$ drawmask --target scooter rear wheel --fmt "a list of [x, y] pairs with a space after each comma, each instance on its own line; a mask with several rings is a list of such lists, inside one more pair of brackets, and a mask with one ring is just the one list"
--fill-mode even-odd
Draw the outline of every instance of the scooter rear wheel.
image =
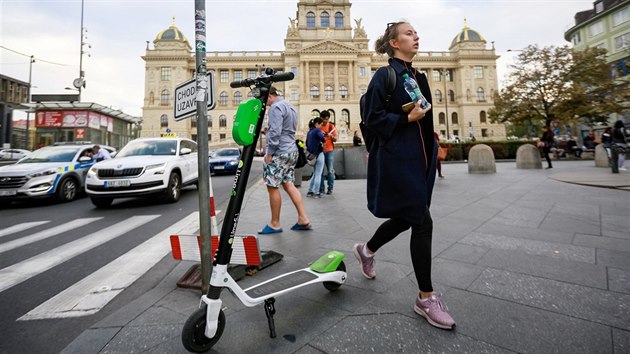
[[[326, 281], [328, 282], [323, 282], [324, 287], [328, 290], [332, 292], [332, 291], [336, 291], [342, 284], [330, 281]], [[345, 272], [346, 271], [346, 267], [343, 261], [342, 261], [337, 268], [336, 271], [341, 271]]]
[[218, 318], [218, 327], [215, 335], [211, 338], [206, 337], [204, 333], [206, 325], [206, 316], [207, 306], [205, 305], [192, 314], [185, 323], [182, 332], [182, 342], [184, 347], [190, 352], [201, 353], [208, 351], [217, 343], [221, 336], [225, 326], [225, 316], [222, 310], [220, 310]]

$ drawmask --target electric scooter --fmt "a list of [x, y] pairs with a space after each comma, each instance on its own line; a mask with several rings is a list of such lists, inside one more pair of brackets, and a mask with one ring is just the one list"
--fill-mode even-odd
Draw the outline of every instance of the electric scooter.
[[229, 202], [222, 225], [217, 253], [214, 262], [208, 292], [201, 297], [200, 306], [187, 320], [182, 331], [182, 342], [185, 348], [192, 352], [204, 352], [210, 350], [219, 340], [224, 330], [226, 321], [220, 297], [222, 289], [227, 287], [246, 307], [252, 307], [263, 303], [268, 323], [271, 339], [276, 337], [274, 321], [275, 307], [275, 297], [282, 295], [311, 284], [320, 283], [329, 291], [336, 291], [345, 281], [347, 276], [343, 252], [331, 251], [321, 257], [308, 267], [283, 274], [243, 290], [230, 275], [227, 270], [232, 253], [232, 246], [256, 146], [263, 123], [269, 91], [272, 83], [291, 80], [295, 77], [292, 72], [274, 73], [273, 68], [266, 68], [264, 74], [256, 78], [250, 78], [229, 83], [232, 88], [249, 87], [254, 98], [240, 103], [235, 119], [233, 137], [237, 143], [244, 146], [242, 157], [237, 170]]

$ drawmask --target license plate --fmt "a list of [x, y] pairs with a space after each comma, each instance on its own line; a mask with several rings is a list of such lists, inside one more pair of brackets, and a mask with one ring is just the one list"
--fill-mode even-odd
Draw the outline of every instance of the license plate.
[[223, 170], [225, 167], [222, 165], [218, 166], [215, 166], [214, 169], [217, 170]]
[[17, 194], [17, 190], [0, 190], [0, 196], [13, 196]]
[[114, 180], [110, 181], [104, 181], [104, 186], [105, 188], [112, 187], [126, 187], [130, 186], [130, 180]]

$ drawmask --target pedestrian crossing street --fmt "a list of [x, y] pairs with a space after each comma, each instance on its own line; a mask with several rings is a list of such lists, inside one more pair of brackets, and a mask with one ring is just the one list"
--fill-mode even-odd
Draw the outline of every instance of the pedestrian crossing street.
[[[132, 284], [171, 251], [169, 240], [171, 234], [192, 234], [198, 231], [198, 212], [194, 212], [176, 223], [161, 231], [144, 242], [47, 300], [18, 319], [23, 321], [27, 320], [76, 317], [91, 315], [99, 311], [120, 293]], [[160, 215], [138, 215], [129, 217], [112, 225], [81, 237], [6, 267], [0, 270], [0, 295], [6, 290], [26, 281], [92, 249], [115, 239], [162, 216]], [[106, 218], [107, 217], [78, 218], [62, 224], [45, 228], [52, 220], [45, 220], [20, 223], [0, 229], [0, 257], [9, 252], [19, 252], [21, 247], [64, 233]], [[25, 233], [37, 227], [39, 231], [8, 241], [6, 236]]]

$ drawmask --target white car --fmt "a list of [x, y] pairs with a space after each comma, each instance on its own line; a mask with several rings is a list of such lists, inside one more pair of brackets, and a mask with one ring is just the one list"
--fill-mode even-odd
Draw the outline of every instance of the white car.
[[16, 149], [10, 148], [12, 149], [5, 149], [0, 151], [0, 160], [18, 160], [31, 154], [31, 151], [22, 149]]
[[48, 146], [37, 150], [13, 164], [0, 167], [0, 200], [14, 200], [31, 198], [54, 197], [63, 202], [74, 200], [82, 189], [88, 169], [95, 163], [86, 153], [91, 150], [92, 145], [66, 143], [62, 145]]
[[198, 177], [197, 144], [193, 140], [182, 138], [139, 138], [130, 142], [116, 154], [115, 158], [98, 162], [88, 171], [85, 187], [86, 193], [96, 207], [108, 207], [115, 198], [122, 198], [153, 195], [160, 195], [168, 202], [175, 202], [179, 200], [182, 186], [197, 184]]

